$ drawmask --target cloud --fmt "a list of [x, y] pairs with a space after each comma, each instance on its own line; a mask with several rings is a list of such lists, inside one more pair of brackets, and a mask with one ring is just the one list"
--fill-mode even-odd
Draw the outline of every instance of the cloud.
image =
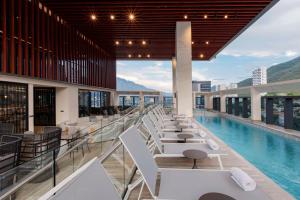
[[117, 66], [127, 66], [127, 64], [126, 63], [121, 61], [117, 61]]
[[300, 39], [299, 35], [300, 19], [300, 0], [281, 0], [272, 8], [266, 13], [256, 22], [251, 26], [241, 35], [220, 53], [223, 55], [227, 55], [235, 57], [246, 56], [257, 58], [270, 57], [293, 57], [299, 54], [295, 52], [300, 52]]
[[298, 53], [294, 51], [288, 50], [290, 51], [286, 51], [285, 55], [288, 57], [293, 57], [297, 55], [298, 55]]
[[161, 61], [146, 61], [142, 62], [138, 61], [124, 61], [125, 66], [127, 67], [119, 66], [119, 62], [117, 62], [117, 75], [118, 77], [126, 79], [145, 86], [149, 88], [161, 91], [170, 92], [172, 89], [172, 73], [171, 62]]

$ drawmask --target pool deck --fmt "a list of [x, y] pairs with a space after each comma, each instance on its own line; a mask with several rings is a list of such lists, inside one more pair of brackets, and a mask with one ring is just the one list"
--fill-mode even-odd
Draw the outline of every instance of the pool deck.
[[226, 168], [230, 169], [232, 167], [238, 167], [242, 169], [250, 175], [257, 183], [259, 187], [260, 187], [273, 199], [283, 200], [294, 199], [289, 193], [284, 190], [272, 180], [268, 177], [265, 175], [253, 165], [232, 149], [230, 147], [217, 137], [212, 134], [209, 130], [202, 126], [200, 126], [212, 135], [216, 141], [218, 141], [222, 148], [223, 149], [227, 152], [228, 152], [228, 156], [227, 156], [222, 159], [225, 170]]
[[[226, 144], [206, 128], [199, 123], [197, 124], [208, 132], [211, 138], [212, 138], [220, 144], [221, 149], [223, 149], [228, 155], [222, 157], [222, 161], [225, 169], [229, 169], [232, 167], [238, 167], [242, 169], [246, 172], [255, 180], [257, 184], [271, 199], [276, 200], [290, 200], [295, 198], [293, 197], [261, 172], [254, 166], [232, 149]], [[167, 167], [170, 168], [191, 168], [193, 164], [191, 159], [185, 158], [161, 158], [156, 160], [159, 166], [163, 168]], [[207, 159], [198, 163], [197, 161], [198, 168], [209, 169], [219, 169], [218, 163], [216, 159]], [[131, 194], [129, 199], [137, 199], [140, 188], [141, 187], [137, 187]], [[145, 187], [142, 193], [141, 199], [151, 199], [151, 196]]]

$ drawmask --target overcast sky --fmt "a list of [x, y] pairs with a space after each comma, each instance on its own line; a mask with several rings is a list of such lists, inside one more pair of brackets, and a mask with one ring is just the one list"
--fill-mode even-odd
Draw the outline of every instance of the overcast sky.
[[[225, 83], [223, 84], [235, 83], [251, 76], [252, 69], [263, 66], [269, 67], [275, 64], [290, 60], [300, 55], [300, 0], [281, 0], [277, 4], [219, 54], [216, 59], [209, 61], [193, 61], [193, 80], [212, 80], [212, 84], [216, 84]], [[162, 91], [171, 92], [172, 77], [171, 61], [117, 61], [117, 76], [143, 85], [147, 87]]]

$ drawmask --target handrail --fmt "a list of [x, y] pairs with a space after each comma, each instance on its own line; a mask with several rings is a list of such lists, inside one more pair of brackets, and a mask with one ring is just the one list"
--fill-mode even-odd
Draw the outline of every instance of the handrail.
[[[1, 194], [0, 199], [4, 199], [12, 194], [25, 184], [39, 175], [43, 172], [49, 169], [53, 164], [53, 163], [58, 161], [62, 158], [67, 154], [71, 153], [73, 151], [81, 145], [85, 143], [88, 138], [86, 137], [90, 135], [91, 135], [97, 131], [98, 131], [107, 127], [119, 121], [124, 119], [131, 114], [137, 112], [139, 108], [134, 108], [128, 113], [124, 115], [118, 119], [111, 122], [110, 122], [104, 126], [97, 129], [90, 133], [84, 135], [77, 139], [84, 138], [85, 138], [77, 144], [75, 145], [65, 152], [57, 157], [54, 161], [53, 160], [38, 170], [27, 177], [26, 177], [15, 185], [13, 185], [3, 190], [0, 194]], [[104, 158], [106, 158], [102, 160], [104, 161], [107, 157], [113, 153], [113, 151], [122, 143], [117, 143], [113, 146], [114, 147], [109, 149], [107, 153], [102, 155], [107, 155], [105, 156], [100, 156]], [[39, 158], [45, 155], [50, 153], [51, 152], [46, 152], [31, 160], [21, 164], [22, 165], [16, 166], [19, 167], [29, 162]], [[56, 149], [53, 149], [52, 152], [53, 153], [68, 144], [64, 144]], [[13, 168], [8, 171], [12, 171], [17, 168]], [[5, 172], [1, 174], [0, 175], [0, 176], [5, 173], [7, 173]]]

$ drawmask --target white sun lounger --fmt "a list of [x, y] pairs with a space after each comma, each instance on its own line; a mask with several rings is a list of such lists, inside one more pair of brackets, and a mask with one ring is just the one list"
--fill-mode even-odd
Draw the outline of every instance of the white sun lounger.
[[[143, 178], [143, 187], [145, 183], [154, 199], [192, 200], [197, 199], [206, 193], [217, 192], [228, 195], [238, 200], [265, 200], [270, 198], [258, 187], [253, 191], [246, 192], [237, 185], [231, 177], [230, 171], [218, 170], [185, 169], [159, 169], [151, 153], [147, 147], [145, 142], [139, 133], [136, 127], [131, 127], [120, 136], [121, 141], [138, 168]], [[160, 176], [160, 182], [157, 186], [158, 176]], [[159, 189], [157, 193], [155, 189]]]
[[122, 200], [112, 182], [108, 176], [105, 170], [101, 164], [98, 158], [95, 158], [90, 161], [81, 167], [76, 171], [56, 186], [46, 193], [46, 194], [39, 198], [39, 200], [99, 200]]
[[[143, 121], [150, 134], [156, 146], [160, 153], [155, 155], [154, 158], [163, 157], [169, 157], [167, 158], [174, 157], [185, 157], [182, 153], [186, 150], [193, 149], [200, 150], [206, 152], [209, 158], [217, 158], [219, 163], [220, 169], [223, 169], [223, 165], [222, 163], [221, 156], [223, 156], [227, 155], [224, 151], [218, 150], [213, 150], [207, 145], [209, 144], [197, 143], [162, 143], [159, 138], [157, 134], [154, 133], [147, 128], [147, 126], [151, 126], [152, 125], [146, 121], [148, 120]], [[151, 127], [149, 128], [152, 129]]]
[[183, 139], [180, 139], [176, 136], [180, 133], [187, 133], [193, 135], [193, 138], [190, 138], [185, 141], [190, 142], [200, 142], [205, 143], [205, 140], [208, 139], [207, 134], [205, 137], [201, 137], [197, 132], [184, 131], [182, 132], [158, 132], [160, 131], [156, 129], [153, 122], [149, 117], [148, 115], [145, 115], [142, 120], [145, 126], [148, 130], [148, 131], [154, 133], [152, 134], [157, 134], [160, 136], [160, 140], [164, 142], [165, 141], [183, 141]]

